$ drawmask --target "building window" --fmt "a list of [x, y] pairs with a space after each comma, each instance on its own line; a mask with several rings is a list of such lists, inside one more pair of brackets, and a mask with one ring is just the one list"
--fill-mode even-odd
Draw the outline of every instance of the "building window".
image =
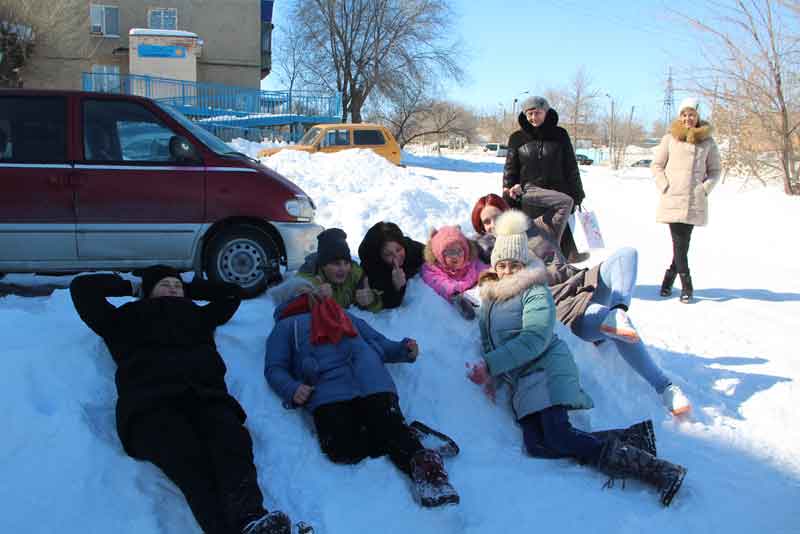
[[177, 8], [155, 8], [148, 11], [148, 23], [150, 29], [177, 30]]
[[120, 70], [119, 65], [108, 65], [94, 64], [91, 69], [93, 77], [93, 90], [99, 92], [119, 93], [121, 91], [120, 74]]
[[116, 6], [109, 6], [93, 4], [90, 7], [90, 34], [114, 37], [119, 37], [119, 8]]

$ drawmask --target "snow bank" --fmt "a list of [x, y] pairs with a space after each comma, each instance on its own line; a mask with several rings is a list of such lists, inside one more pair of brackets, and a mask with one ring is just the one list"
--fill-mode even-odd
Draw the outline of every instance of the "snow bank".
[[[464, 376], [464, 362], [479, 357], [477, 324], [467, 322], [418, 279], [411, 279], [404, 307], [374, 315], [356, 311], [389, 338], [416, 337], [422, 349], [418, 363], [389, 365], [398, 387], [404, 412], [454, 436], [463, 453], [446, 464], [462, 500], [459, 507], [424, 511], [413, 502], [407, 480], [384, 458], [365, 461], [355, 466], [334, 466], [319, 451], [308, 416], [284, 409], [263, 380], [263, 350], [274, 307], [268, 295], [244, 303], [232, 320], [217, 331], [217, 344], [227, 363], [229, 389], [245, 407], [267, 505], [314, 524], [318, 533], [500, 533], [521, 531], [695, 533], [797, 532], [800, 528], [794, 509], [800, 493], [800, 438], [794, 407], [799, 404], [796, 317], [800, 316], [800, 281], [789, 231], [798, 227], [797, 201], [770, 189], [738, 194], [735, 187], [723, 185], [712, 194], [711, 225], [694, 232], [691, 257], [699, 302], [689, 306], [658, 298], [657, 287], [671, 251], [666, 227], [655, 224], [653, 182], [647, 175], [616, 175], [604, 168], [582, 168], [588, 205], [597, 211], [608, 246], [636, 245], [640, 252], [639, 282], [631, 312], [653, 356], [694, 401], [693, 417], [678, 422], [665, 413], [655, 393], [623, 362], [609, 343], [595, 349], [561, 328], [559, 333], [575, 352], [584, 385], [598, 407], [577, 417], [581, 426], [596, 428], [626, 425], [648, 416], [655, 421], [660, 455], [689, 467], [687, 480], [670, 509], [661, 508], [654, 492], [630, 481], [625, 489], [603, 490], [604, 476], [570, 461], [533, 460], [523, 453], [521, 434], [502, 398], [494, 406]], [[114, 365], [103, 343], [77, 318], [66, 290], [58, 290], [47, 298], [0, 297], [0, 336], [3, 341], [0, 401], [5, 408], [0, 443], [0, 532], [51, 533], [114, 532], [124, 534], [198, 532], [178, 490], [155, 468], [124, 455], [114, 427]], [[501, 162], [485, 156], [410, 159], [406, 168], [396, 167], [367, 151], [354, 150], [332, 155], [284, 151], [263, 161], [293, 180], [315, 199], [321, 224], [345, 228], [353, 254], [367, 227], [382, 219], [395, 221], [414, 239], [424, 240], [430, 227], [457, 222], [467, 230], [470, 210], [476, 197], [499, 188]], [[11, 281], [35, 281], [15, 274]]]

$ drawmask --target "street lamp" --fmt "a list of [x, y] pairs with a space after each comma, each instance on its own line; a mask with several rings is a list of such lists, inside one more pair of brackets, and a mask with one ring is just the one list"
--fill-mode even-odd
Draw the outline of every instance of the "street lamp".
[[615, 105], [613, 97], [609, 94], [605, 92], [605, 96], [610, 99], [610, 105], [611, 109], [608, 128], [609, 159], [610, 159], [613, 167], [614, 161], [614, 154], [615, 132], [615, 114], [614, 107]]
[[517, 110], [516, 106], [518, 101], [518, 97], [523, 96], [521, 95], [529, 94], [529, 91], [523, 91], [518, 94], [513, 100], [512, 109], [512, 116], [516, 116]]

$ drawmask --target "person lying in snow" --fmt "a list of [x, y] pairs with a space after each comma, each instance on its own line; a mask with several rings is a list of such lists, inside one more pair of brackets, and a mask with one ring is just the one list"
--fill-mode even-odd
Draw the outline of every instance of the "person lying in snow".
[[516, 418], [523, 430], [523, 441], [530, 455], [542, 458], [575, 458], [598, 469], [611, 477], [632, 477], [655, 486], [660, 492], [661, 503], [668, 506], [681, 485], [686, 472], [686, 468], [657, 458], [651, 421], [646, 421], [623, 430], [589, 433], [573, 428], [567, 410], [592, 408], [592, 400], [581, 388], [578, 370], [569, 348], [553, 332], [556, 311], [553, 298], [547, 286], [547, 275], [541, 261], [529, 256], [527, 235], [528, 219], [521, 211], [511, 210], [500, 216], [495, 223], [496, 240], [491, 257], [492, 269], [482, 273], [480, 287], [482, 301], [479, 318], [484, 357], [477, 362], [467, 364], [469, 379], [493, 395], [492, 383], [496, 379], [511, 386], [511, 405]]
[[396, 466], [411, 478], [414, 497], [422, 506], [432, 507], [459, 502], [459, 497], [449, 481], [439, 452], [423, 448], [417, 433], [405, 421], [399, 406], [396, 387], [384, 363], [415, 362], [419, 351], [416, 341], [407, 338], [399, 342], [390, 341], [363, 321], [343, 310], [332, 298], [313, 293], [308, 281], [295, 277], [272, 289], [270, 293], [277, 306], [275, 312], [275, 325], [266, 342], [265, 376], [269, 385], [288, 407], [303, 407], [312, 414], [321, 450], [335, 463], [354, 464], [368, 457], [387, 455]]
[[[126, 453], [134, 458], [151, 462], [161, 469], [181, 490], [201, 528], [208, 533], [290, 534], [290, 519], [280, 511], [266, 512], [253, 459], [251, 438], [243, 424], [246, 416], [241, 406], [228, 392], [225, 381], [226, 367], [215, 345], [214, 330], [233, 316], [240, 304], [241, 290], [236, 284], [214, 284], [198, 278], [185, 285], [176, 269], [164, 266], [154, 266], [141, 270], [141, 298], [117, 307], [107, 301], [108, 297], [132, 296], [138, 293], [136, 285], [114, 274], [81, 275], [72, 281], [70, 291], [75, 308], [83, 321], [104, 340], [117, 365], [116, 378], [118, 397], [116, 408], [117, 431]], [[194, 303], [193, 299], [210, 301], [202, 306]]]
[[352, 260], [349, 247], [346, 240], [347, 236], [345, 232], [338, 228], [329, 228], [320, 233], [317, 237], [318, 243], [317, 252], [307, 256], [304, 263], [298, 271], [298, 275], [310, 281], [316, 288], [316, 293], [325, 297], [332, 297], [342, 308], [349, 308], [354, 302], [359, 308], [374, 312], [380, 311], [382, 307], [381, 297], [379, 292], [370, 288], [368, 280], [360, 266]]
[[425, 263], [422, 267], [421, 275], [424, 282], [432, 288], [440, 295], [453, 304], [462, 316], [468, 320], [475, 319], [475, 312], [472, 302], [463, 294], [478, 283], [478, 275], [489, 267], [478, 258], [477, 246], [465, 237], [458, 226], [445, 226], [433, 231], [424, 251]]
[[408, 280], [418, 274], [423, 263], [423, 255], [424, 245], [405, 236], [396, 224], [389, 222], [378, 222], [369, 229], [358, 248], [358, 254], [361, 265], [369, 279], [371, 287], [381, 292], [383, 308], [387, 309], [399, 307], [404, 298]]
[[[568, 264], [557, 245], [529, 219], [527, 234], [529, 251], [546, 264], [548, 283], [555, 301], [557, 319], [570, 328], [581, 339], [598, 344], [606, 340], [612, 340], [622, 357], [660, 396], [665, 407], [675, 416], [690, 411], [690, 402], [678, 385], [672, 382], [653, 359], [640, 337], [628, 314], [636, 278], [638, 259], [636, 250], [629, 247], [619, 249], [604, 261], [590, 269], [580, 269]], [[495, 241], [494, 223], [498, 216], [510, 208], [501, 197], [490, 193], [477, 201], [472, 212], [472, 224], [478, 235], [476, 240], [483, 260], [490, 261]]]

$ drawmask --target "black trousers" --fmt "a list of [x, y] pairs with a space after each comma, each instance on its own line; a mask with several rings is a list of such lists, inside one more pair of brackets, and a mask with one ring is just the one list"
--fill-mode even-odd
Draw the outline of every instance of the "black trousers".
[[669, 223], [673, 246], [673, 257], [670, 269], [680, 274], [687, 274], [690, 272], [688, 262], [688, 253], [690, 244], [691, 236], [694, 226], [689, 224], [679, 223]]
[[332, 403], [321, 406], [315, 410], [313, 417], [320, 445], [323, 451], [334, 463], [356, 464], [367, 457], [376, 457], [388, 455], [393, 463], [406, 474], [410, 474], [410, 463], [413, 456], [424, 448], [416, 436], [406, 424], [398, 403], [396, 394], [391, 393], [380, 393], [347, 401]]
[[131, 422], [129, 450], [135, 458], [150, 461], [161, 469], [182, 491], [199, 525], [208, 534], [239, 534], [245, 525], [265, 513], [262, 494], [258, 485], [250, 435], [239, 419], [239, 415], [225, 400], [202, 397], [189, 392], [150, 412], [139, 416]]

